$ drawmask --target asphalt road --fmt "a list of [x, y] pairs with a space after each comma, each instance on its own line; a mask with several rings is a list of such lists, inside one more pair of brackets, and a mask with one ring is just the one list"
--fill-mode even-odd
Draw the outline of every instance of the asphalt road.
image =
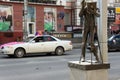
[[[72, 51], [64, 53], [66, 54], [61, 56], [49, 55], [51, 56], [45, 55], [30, 56], [23, 58], [18, 58], [20, 59], [14, 58], [10, 58], [5, 55], [1, 54], [0, 55], [0, 80], [70, 80], [70, 71], [68, 66], [68, 62], [71, 61], [78, 61], [80, 56], [80, 49], [73, 49]], [[120, 59], [120, 52], [111, 52], [107, 55], [109, 56], [109, 61], [111, 65], [111, 67], [108, 72], [109, 76], [109, 80], [120, 80], [120, 63], [119, 65]], [[89, 55], [90, 54], [87, 54], [87, 58]], [[87, 51], [88, 53], [90, 52], [88, 51]]]

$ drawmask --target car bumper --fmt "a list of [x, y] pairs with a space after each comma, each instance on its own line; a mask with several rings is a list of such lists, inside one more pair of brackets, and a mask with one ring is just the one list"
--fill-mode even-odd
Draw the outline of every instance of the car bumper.
[[1, 48], [0, 53], [5, 54], [12, 54], [14, 53], [10, 50], [2, 49]]
[[73, 46], [69, 46], [66, 50], [67, 51], [71, 51], [73, 48]]

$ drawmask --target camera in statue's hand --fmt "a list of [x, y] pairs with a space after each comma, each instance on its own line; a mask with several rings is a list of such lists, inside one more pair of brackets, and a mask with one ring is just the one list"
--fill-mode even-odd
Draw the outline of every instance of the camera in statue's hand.
[[100, 12], [99, 8], [94, 7], [94, 5], [89, 6], [91, 5], [87, 5], [87, 12], [88, 14], [92, 14], [96, 16], [96, 17], [100, 17]]
[[97, 13], [97, 9], [93, 7], [95, 6], [92, 5], [91, 6], [87, 6], [87, 13], [90, 14], [96, 14]]
[[82, 7], [85, 7], [86, 5], [86, 4], [85, 0], [83, 0], [81, 3]]

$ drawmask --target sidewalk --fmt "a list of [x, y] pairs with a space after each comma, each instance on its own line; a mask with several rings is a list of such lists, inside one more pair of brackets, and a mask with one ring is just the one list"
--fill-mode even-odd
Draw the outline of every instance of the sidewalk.
[[81, 43], [73, 43], [73, 49], [80, 49], [81, 47]]

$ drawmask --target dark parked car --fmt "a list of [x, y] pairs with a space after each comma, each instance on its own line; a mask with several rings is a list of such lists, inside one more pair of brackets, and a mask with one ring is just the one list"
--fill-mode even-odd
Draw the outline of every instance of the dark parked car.
[[113, 51], [120, 50], [120, 34], [115, 35], [111, 36], [108, 40], [108, 51]]
[[[108, 40], [108, 51], [120, 51], [120, 34], [116, 34], [118, 35], [112, 35]], [[89, 49], [90, 51], [91, 47], [90, 44], [89, 46], [88, 44], [87, 49]], [[95, 43], [95, 46], [98, 46], [98, 43]]]

